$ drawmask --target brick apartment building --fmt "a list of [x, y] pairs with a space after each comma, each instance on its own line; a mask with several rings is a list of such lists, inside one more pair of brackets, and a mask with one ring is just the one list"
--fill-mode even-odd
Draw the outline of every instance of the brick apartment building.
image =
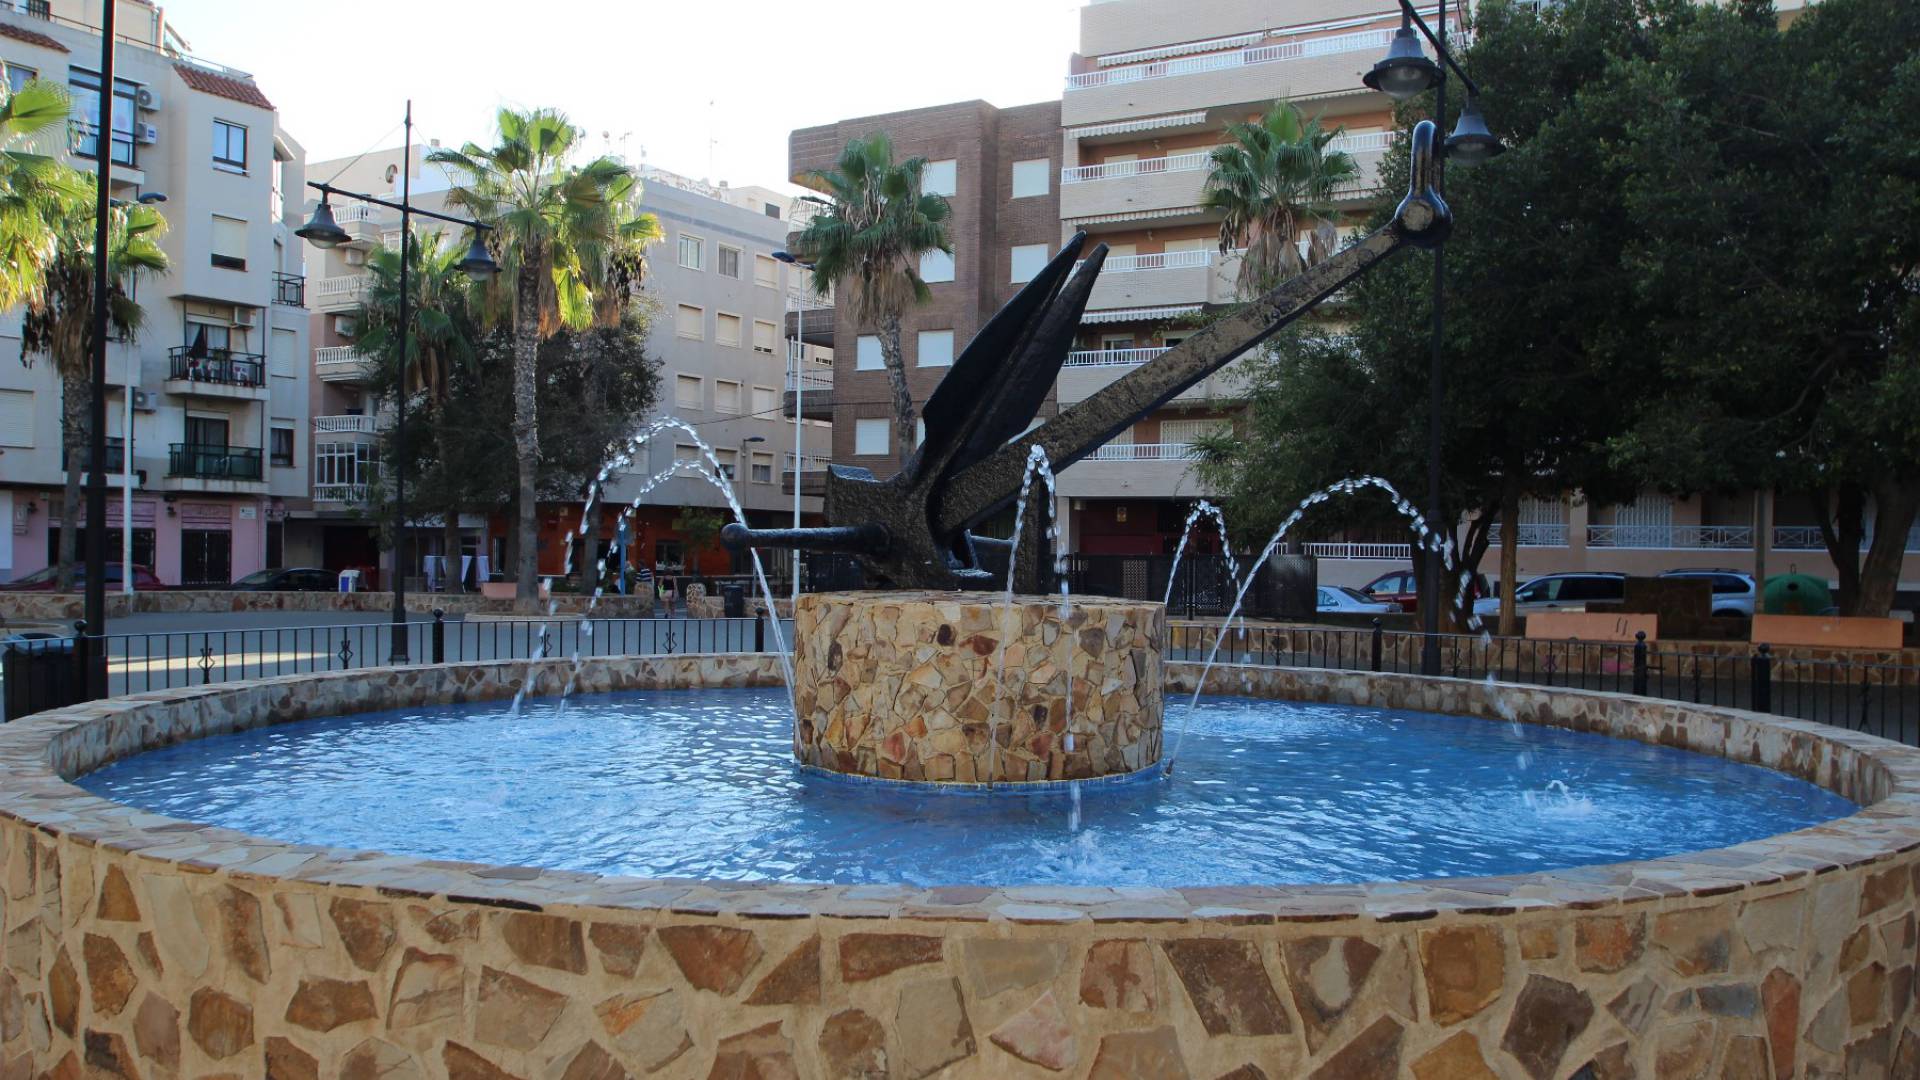
[[[1040, 265], [1078, 230], [1111, 251], [1045, 414], [1078, 402], [1179, 342], [1205, 314], [1235, 300], [1238, 254], [1220, 252], [1218, 217], [1199, 206], [1211, 151], [1230, 122], [1253, 118], [1282, 98], [1344, 131], [1334, 146], [1354, 157], [1362, 176], [1336, 194], [1350, 232], [1373, 203], [1380, 161], [1394, 146], [1392, 102], [1361, 83], [1399, 25], [1398, 6], [1378, 0], [1099, 0], [1081, 7], [1079, 51], [1069, 59], [1061, 100], [1001, 110], [979, 101], [868, 117], [794, 131], [789, 140], [792, 179], [830, 165], [848, 138], [883, 129], [893, 136], [898, 154], [927, 156], [956, 206], [954, 267], [933, 285], [934, 302], [908, 314], [905, 349], [915, 400], [924, 402], [942, 371], [915, 358], [947, 356], [946, 330], [957, 348], [1017, 288], [1022, 268]], [[1716, 566], [1833, 575], [1810, 504], [1785, 494], [1675, 497], [1652, 491], [1623, 506], [1596, 505], [1573, 493], [1524, 505], [1518, 522], [1522, 576], [1583, 568], [1645, 574], [1683, 567]], [[1232, 423], [1245, 404], [1232, 364], [1061, 474], [1058, 492], [1067, 550], [1091, 555], [1171, 552], [1192, 502], [1206, 493], [1191, 474], [1190, 445], [1204, 433]], [[876, 344], [842, 314], [834, 321], [839, 369], [832, 399], [834, 460], [892, 470], [884, 439], [887, 395]], [[1360, 543], [1400, 537], [1365, 536], [1312, 545], [1325, 582], [1356, 585], [1411, 562], [1405, 543]], [[1920, 530], [1915, 530], [1903, 579], [1920, 581]], [[1804, 0], [1777, 4], [1784, 23], [1805, 7]], [[1042, 157], [1058, 163], [1043, 187], [1036, 178]], [[1059, 215], [1049, 230], [1033, 219], [1047, 211]], [[1331, 306], [1316, 317], [1338, 322], [1344, 314]], [[944, 259], [924, 268], [945, 273]]]

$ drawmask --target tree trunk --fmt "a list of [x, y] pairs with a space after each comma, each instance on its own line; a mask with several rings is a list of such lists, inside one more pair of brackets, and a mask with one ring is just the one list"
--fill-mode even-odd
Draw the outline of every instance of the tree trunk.
[[1445, 584], [1443, 590], [1453, 632], [1462, 634], [1471, 632], [1474, 597], [1468, 584], [1476, 575], [1489, 545], [1488, 532], [1497, 512], [1496, 505], [1483, 506], [1476, 518], [1467, 524], [1465, 537], [1461, 539], [1457, 548], [1457, 576]]
[[1812, 499], [1819, 508], [1818, 521], [1824, 543], [1835, 566], [1841, 594], [1839, 600], [1842, 612], [1849, 615], [1858, 613], [1858, 601], [1861, 594], [1861, 553], [1864, 530], [1866, 492], [1859, 484], [1841, 484], [1835, 492], [1815, 491]]
[[903, 470], [916, 448], [915, 409], [908, 383], [902, 350], [902, 324], [899, 316], [890, 314], [882, 317], [880, 341], [883, 362], [888, 378], [895, 418], [895, 427], [899, 464]]
[[81, 555], [78, 544], [80, 528], [85, 520], [82, 479], [90, 442], [90, 415], [88, 407], [91, 391], [90, 381], [85, 375], [68, 372], [62, 378], [63, 443], [66, 454], [64, 500], [58, 550], [56, 592], [74, 592], [75, 577]]
[[1884, 480], [1875, 485], [1874, 495], [1876, 511], [1873, 538], [1860, 572], [1856, 598], [1850, 598], [1849, 614], [1883, 619], [1890, 614], [1897, 591], [1905, 553], [1906, 541], [1920, 507], [1920, 489], [1892, 480]]
[[450, 506], [443, 511], [443, 534], [445, 590], [452, 592], [464, 591], [463, 587], [464, 577], [461, 572], [461, 533], [458, 508]]
[[1517, 484], [1510, 478], [1503, 493], [1500, 514], [1502, 525], [1500, 561], [1500, 607], [1498, 634], [1502, 637], [1514, 637], [1518, 635], [1517, 591], [1517, 557], [1519, 526], [1518, 519], [1520, 496]]
[[531, 609], [537, 603], [537, 490], [538, 468], [537, 365], [541, 297], [540, 260], [537, 252], [528, 251], [518, 276], [515, 322], [513, 396], [515, 417], [512, 426], [518, 470], [516, 542], [516, 602], [522, 609]]

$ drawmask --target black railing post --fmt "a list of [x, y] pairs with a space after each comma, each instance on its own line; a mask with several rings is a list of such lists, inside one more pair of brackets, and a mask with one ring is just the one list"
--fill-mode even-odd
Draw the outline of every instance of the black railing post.
[[432, 611], [433, 619], [431, 634], [431, 653], [432, 663], [439, 665], [445, 663], [445, 634], [444, 609], [436, 608]]
[[[72, 656], [75, 667], [73, 674], [73, 685], [77, 693], [72, 701], [76, 702], [103, 697], [105, 693], [95, 694], [93, 689], [91, 653], [95, 640], [88, 634], [88, 624], [84, 619], [73, 622], [74, 636]], [[72, 702], [60, 699], [56, 690], [54, 694], [55, 707], [61, 707]], [[33, 701], [31, 695], [24, 700]]]
[[1636, 632], [1633, 654], [1633, 686], [1632, 693], [1637, 696], [1646, 696], [1648, 692], [1648, 656], [1647, 635], [1644, 630]]
[[[754, 624], [755, 629], [754, 652], [763, 654], [766, 650], [766, 619], [755, 619]], [[777, 618], [777, 613], [769, 611], [768, 618]]]
[[1754, 712], [1772, 713], [1772, 665], [1771, 648], [1769, 644], [1761, 643], [1752, 661], [1752, 696], [1751, 706]]
[[1383, 621], [1377, 617], [1372, 620], [1371, 647], [1371, 671], [1379, 674], [1382, 670], [1383, 638]]

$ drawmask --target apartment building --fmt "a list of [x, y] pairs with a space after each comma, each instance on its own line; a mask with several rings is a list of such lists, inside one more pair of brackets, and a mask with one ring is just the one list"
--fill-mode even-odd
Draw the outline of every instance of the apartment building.
[[[954, 267], [929, 259], [935, 299], [908, 315], [907, 352], [915, 398], [923, 402], [941, 375], [915, 362], [916, 338], [927, 331], [953, 326], [958, 347], [1023, 279], [1018, 267], [1037, 266], [1079, 230], [1111, 251], [1047, 410], [1076, 404], [1184, 339], [1209, 312], [1234, 301], [1239, 257], [1219, 250], [1219, 219], [1200, 205], [1210, 154], [1230, 122], [1255, 118], [1275, 100], [1288, 99], [1343, 132], [1333, 145], [1353, 156], [1361, 175], [1336, 193], [1344, 234], [1355, 230], [1375, 199], [1379, 166], [1395, 140], [1391, 99], [1365, 88], [1361, 78], [1384, 53], [1400, 20], [1398, 7], [1380, 0], [1095, 0], [1080, 9], [1080, 47], [1069, 63], [1060, 101], [1002, 111], [980, 101], [876, 116], [794, 131], [789, 140], [792, 178], [828, 166], [848, 138], [881, 129], [893, 135], [899, 153], [934, 159], [931, 187], [954, 194], [956, 243]], [[1752, 570], [1764, 545], [1769, 573], [1792, 569], [1832, 577], [1811, 504], [1796, 498], [1643, 496], [1627, 506], [1596, 506], [1574, 493], [1524, 506], [1519, 525], [1523, 575], [1585, 568], [1643, 574], [1700, 565]], [[1229, 365], [1061, 474], [1057, 488], [1069, 551], [1093, 554], [1150, 554], [1171, 551], [1193, 501], [1206, 494], [1191, 473], [1190, 445], [1204, 433], [1230, 424], [1244, 406], [1235, 365]], [[842, 317], [836, 325], [835, 459], [891, 471], [882, 425], [886, 387], [868, 331]], [[1358, 536], [1311, 546], [1329, 583], [1360, 584], [1411, 561], [1407, 545]], [[1058, 129], [1046, 153], [1059, 167], [1041, 183], [1037, 139], [1014, 151], [995, 142], [993, 120], [1018, 114], [1032, 124], [1057, 111]], [[1042, 239], [1027, 215], [1057, 207], [1057, 229]], [[1920, 580], [1920, 555], [1908, 559], [1907, 581]], [[1780, 5], [1785, 23], [1804, 7], [1796, 0]], [[1333, 304], [1317, 316], [1338, 321], [1343, 313]], [[1908, 549], [1920, 553], [1920, 529]]]
[[[104, 96], [112, 132], [112, 195], [127, 200], [163, 193], [170, 230], [161, 242], [172, 264], [167, 274], [140, 278], [133, 289], [146, 318], [136, 340], [109, 342], [107, 420], [108, 558], [117, 562], [124, 528], [131, 528], [133, 559], [171, 585], [219, 584], [283, 561], [287, 507], [306, 493], [310, 474], [298, 440], [309, 424], [305, 380], [308, 326], [300, 248], [293, 235], [304, 181], [304, 154], [250, 74], [189, 56], [184, 40], [159, 7], [144, 0], [118, 0], [115, 85], [99, 84], [98, 2], [31, 0], [0, 5], [0, 57], [14, 86], [34, 77], [65, 84], [75, 100], [71, 124], [41, 148], [90, 171]], [[17, 579], [55, 561], [60, 532], [81, 509], [64, 507], [60, 384], [52, 358], [36, 355], [30, 368], [18, 363], [21, 312], [0, 318], [0, 460], [0, 507], [12, 529], [0, 533], [0, 579]]]
[[[661, 362], [658, 415], [683, 419], [715, 453], [754, 525], [792, 524], [795, 433], [799, 431], [801, 476], [823, 472], [830, 428], [823, 420], [797, 424], [783, 415], [781, 400], [795, 378], [788, 367], [830, 372], [830, 350], [791, 351], [785, 324], [789, 311], [808, 306], [797, 270], [772, 258], [784, 245], [791, 200], [766, 188], [710, 184], [643, 166], [643, 209], [659, 217], [665, 238], [650, 251], [646, 292], [655, 306], [648, 354]], [[353, 312], [365, 294], [369, 253], [400, 243], [398, 211], [336, 199], [333, 214], [353, 240], [333, 250], [308, 249], [314, 276], [312, 341], [313, 489], [310, 503], [295, 510], [298, 540], [309, 564], [335, 569], [361, 568], [379, 582], [387, 565], [362, 509], [380, 475], [378, 438], [392, 411], [370, 393], [362, 360], [353, 350]], [[714, 483], [682, 475], [647, 492], [626, 537], [657, 573], [726, 572], [730, 558], [716, 546], [689, 556], [681, 524], [689, 508], [727, 514], [729, 505]], [[410, 170], [414, 205], [443, 213], [453, 177], [426, 159], [434, 143], [376, 151], [348, 161], [314, 163], [312, 172], [343, 188], [397, 201], [401, 169]], [[645, 478], [699, 454], [692, 435], [661, 436], [607, 487], [595, 551], [576, 554], [576, 567], [608, 551], [617, 535], [613, 512], [632, 502]], [[538, 569], [553, 576], [564, 572], [566, 537], [578, 528], [582, 501], [541, 506]], [[485, 556], [489, 571], [507, 573], [508, 515], [462, 515], [462, 554]], [[424, 576], [425, 556], [446, 554], [441, 520], [423, 516], [414, 520], [407, 560]], [[818, 515], [818, 494], [802, 497], [802, 513]], [[416, 224], [416, 236], [444, 226], [425, 219]]]

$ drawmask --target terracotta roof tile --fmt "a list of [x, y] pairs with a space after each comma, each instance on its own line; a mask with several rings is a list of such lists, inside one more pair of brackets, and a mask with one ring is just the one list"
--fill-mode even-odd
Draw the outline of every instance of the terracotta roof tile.
[[253, 83], [235, 79], [185, 64], [176, 64], [176, 71], [190, 88], [272, 111], [274, 106]]
[[30, 44], [63, 52], [70, 52], [69, 47], [53, 37], [4, 21], [0, 21], [0, 36], [11, 38]]

